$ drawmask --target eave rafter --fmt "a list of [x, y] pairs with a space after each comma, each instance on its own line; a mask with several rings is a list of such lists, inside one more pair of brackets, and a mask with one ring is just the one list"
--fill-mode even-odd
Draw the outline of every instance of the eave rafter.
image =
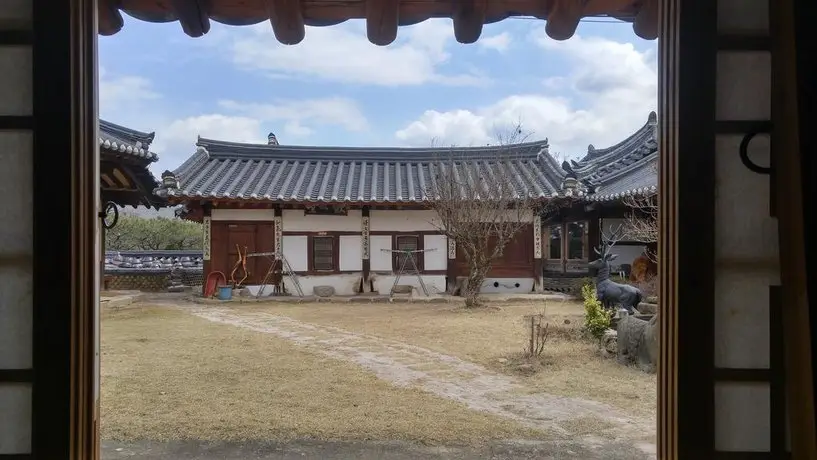
[[298, 44], [304, 39], [306, 26], [327, 26], [340, 23], [350, 19], [366, 19], [368, 41], [381, 46], [390, 44], [396, 39], [398, 26], [414, 24], [433, 18], [449, 18], [453, 20], [456, 39], [462, 43], [474, 43], [479, 39], [484, 24], [499, 21], [511, 16], [525, 16], [548, 20], [544, 29], [550, 37], [557, 40], [566, 40], [574, 34], [582, 18], [604, 16], [632, 22], [635, 33], [643, 39], [657, 39], [658, 0], [358, 0], [144, 0], [98, 0], [99, 34], [111, 36], [123, 28], [121, 11], [142, 20], [153, 22], [166, 22], [178, 20], [186, 34], [197, 38], [210, 30], [210, 20], [234, 26], [255, 24], [269, 20], [277, 40], [285, 44]]

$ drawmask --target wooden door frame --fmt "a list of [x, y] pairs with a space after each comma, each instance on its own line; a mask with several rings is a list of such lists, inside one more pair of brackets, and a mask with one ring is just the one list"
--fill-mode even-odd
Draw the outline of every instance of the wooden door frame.
[[[39, 176], [34, 189], [34, 339], [32, 455], [27, 458], [80, 459], [99, 458], [95, 344], [98, 306], [97, 222], [98, 167], [96, 81], [96, 9], [94, 0], [71, 0], [64, 2], [33, 0], [34, 48], [34, 167]], [[714, 96], [716, 1], [703, 0], [675, 0], [663, 0], [661, 6], [659, 123], [662, 158], [659, 177], [662, 239], [660, 246], [661, 356], [659, 370], [659, 455], [661, 459], [712, 458], [714, 437], [713, 353], [711, 340], [699, 340], [714, 335], [713, 310], [712, 231], [701, 232], [698, 221], [713, 221]], [[55, 237], [54, 229], [71, 229], [65, 237]], [[680, 184], [696, 184], [683, 187], [683, 201], [678, 193]], [[681, 309], [681, 305], [695, 305], [695, 309]], [[48, 170], [48, 182], [41, 179]]]

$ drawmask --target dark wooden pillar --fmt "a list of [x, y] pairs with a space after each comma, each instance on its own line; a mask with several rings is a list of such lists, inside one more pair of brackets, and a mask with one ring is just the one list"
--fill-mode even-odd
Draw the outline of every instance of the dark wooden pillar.
[[587, 258], [588, 262], [597, 259], [598, 255], [595, 250], [595, 249], [599, 247], [601, 240], [601, 223], [602, 225], [601, 212], [597, 209], [593, 209], [588, 214], [588, 219], [587, 223], [588, 227], [588, 243], [587, 248], [588, 254]]
[[660, 353], [658, 371], [658, 457], [662, 459], [714, 459], [715, 426], [714, 421], [714, 294], [715, 104], [717, 2], [709, 0], [666, 0], [659, 2], [659, 93], [658, 97], [659, 147], [659, 223], [661, 238], [659, 245], [660, 312], [659, 317]]
[[361, 235], [362, 255], [361, 253], [362, 261], [362, 279], [363, 281], [362, 292], [367, 292], [366, 287], [369, 281], [370, 267], [370, 211], [369, 207], [365, 206], [362, 209]]
[[33, 365], [31, 458], [56, 459], [73, 458], [98, 459], [97, 443], [99, 385], [98, 354], [99, 261], [97, 253], [99, 240], [99, 169], [96, 91], [96, 2], [84, 0], [56, 2], [36, 0], [28, 4], [33, 16], [33, 31], [17, 34], [22, 44], [33, 44], [33, 62], [18, 65], [34, 70], [29, 93], [33, 87], [33, 123], [25, 122], [33, 131], [33, 193]]
[[203, 276], [202, 285], [206, 287], [206, 281], [212, 270], [211, 260], [212, 244], [212, 205], [208, 203], [203, 205], [203, 216], [202, 220], [203, 228], [203, 239], [202, 243], [203, 255]]

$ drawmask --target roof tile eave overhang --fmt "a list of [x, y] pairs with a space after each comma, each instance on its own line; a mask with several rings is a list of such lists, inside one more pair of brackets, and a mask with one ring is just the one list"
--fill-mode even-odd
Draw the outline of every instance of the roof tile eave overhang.
[[[350, 19], [363, 18], [378, 27], [368, 27], [368, 41], [378, 45], [387, 45], [395, 40], [399, 26], [415, 24], [433, 18], [452, 18], [456, 39], [462, 43], [472, 43], [478, 40], [482, 32], [480, 25], [496, 22], [514, 16], [528, 16], [547, 20], [545, 32], [553, 39], [564, 40], [573, 36], [582, 17], [606, 16], [633, 23], [633, 29], [638, 36], [645, 39], [656, 39], [658, 34], [658, 0], [640, 0], [583, 2], [577, 9], [575, 0], [553, 0], [546, 12], [540, 0], [527, 0], [475, 2], [468, 8], [463, 8], [461, 0], [417, 2], [407, 1], [384, 2], [380, 8], [366, 8], [364, 2], [328, 2], [324, 0], [301, 0], [287, 3], [275, 12], [272, 22], [276, 39], [285, 44], [297, 44], [303, 40], [306, 32], [305, 26], [331, 26]], [[192, 37], [202, 36], [210, 30], [210, 20], [229, 25], [251, 25], [270, 20], [271, 14], [262, 2], [244, 2], [237, 0], [211, 0], [203, 16], [201, 10], [189, 7], [187, 2], [175, 2], [171, 0], [99, 0], [99, 34], [112, 36], [124, 27], [122, 11], [133, 17], [150, 22], [180, 21], [183, 32]]]
[[[208, 195], [193, 195], [175, 193], [166, 195], [165, 202], [168, 206], [186, 205], [198, 203], [245, 203], [254, 204], [287, 205], [317, 206], [330, 205], [367, 206], [431, 206], [434, 200], [428, 198], [412, 200], [384, 200], [348, 199], [326, 200], [280, 199], [276, 199], [260, 197], [224, 197]], [[539, 197], [531, 197], [531, 201], [542, 203], [552, 200], [558, 197], [537, 196]]]

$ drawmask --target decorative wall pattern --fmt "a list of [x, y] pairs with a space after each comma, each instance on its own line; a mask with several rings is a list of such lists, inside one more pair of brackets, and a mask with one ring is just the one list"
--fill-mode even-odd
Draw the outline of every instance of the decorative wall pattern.
[[448, 258], [451, 259], [456, 259], [456, 241], [450, 238], [448, 238]]
[[534, 236], [534, 259], [542, 259], [542, 233], [541, 216], [537, 215], [534, 218], [533, 228]]
[[205, 216], [203, 219], [203, 260], [210, 260], [211, 250], [211, 217]]
[[370, 257], [370, 216], [363, 216], [361, 226], [361, 239], [362, 259], [367, 261]]

